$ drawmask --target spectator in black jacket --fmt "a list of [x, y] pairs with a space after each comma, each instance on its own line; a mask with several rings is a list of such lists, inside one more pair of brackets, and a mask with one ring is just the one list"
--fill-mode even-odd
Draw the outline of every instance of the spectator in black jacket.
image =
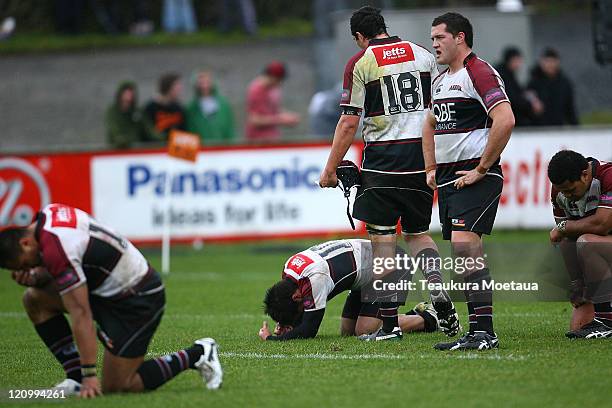
[[170, 131], [174, 129], [181, 130], [186, 130], [186, 117], [184, 109], [180, 103], [180, 99], [183, 89], [182, 82], [179, 75], [175, 73], [169, 73], [162, 76], [159, 81], [158, 87], [159, 95], [148, 103], [144, 110], [146, 119], [150, 121], [156, 132], [160, 133], [166, 139], [168, 138]]
[[504, 82], [506, 92], [510, 101], [515, 118], [516, 126], [528, 126], [532, 125], [536, 115], [541, 114], [543, 110], [543, 105], [539, 99], [533, 91], [528, 92], [520, 85], [516, 76], [524, 62], [522, 54], [518, 48], [511, 46], [503, 50], [501, 63], [496, 66], [497, 70]]
[[552, 48], [546, 48], [540, 58], [538, 65], [532, 69], [530, 80], [528, 84], [528, 88], [534, 91], [542, 102], [544, 106], [544, 111], [536, 118], [535, 125], [546, 126], [577, 125], [578, 121], [574, 105], [573, 86], [569, 79], [561, 70], [560, 65], [560, 58], [558, 52]]

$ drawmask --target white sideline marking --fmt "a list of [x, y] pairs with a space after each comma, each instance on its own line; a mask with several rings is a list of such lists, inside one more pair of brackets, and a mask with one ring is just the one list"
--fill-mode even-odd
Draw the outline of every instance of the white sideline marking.
[[296, 359], [319, 360], [360, 360], [369, 359], [398, 360], [405, 359], [405, 356], [401, 355], [381, 354], [361, 354], [357, 355], [335, 354], [323, 354], [319, 353], [290, 355], [288, 354], [270, 354], [250, 352], [249, 353], [229, 352], [219, 352], [220, 356], [231, 358], [254, 359]]

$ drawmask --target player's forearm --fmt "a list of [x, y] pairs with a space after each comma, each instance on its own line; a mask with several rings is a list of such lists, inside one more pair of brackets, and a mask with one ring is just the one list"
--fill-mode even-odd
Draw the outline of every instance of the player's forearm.
[[314, 338], [317, 334], [324, 315], [325, 309], [320, 309], [318, 310], [305, 312], [302, 322], [292, 330], [289, 331], [279, 336], [268, 336], [265, 340], [282, 341], [296, 339], [301, 339]]
[[607, 223], [600, 220], [594, 215], [576, 220], [567, 220], [565, 224], [565, 230], [562, 232], [564, 236], [575, 239], [584, 234], [592, 234], [604, 236], [608, 234], [611, 229], [607, 224]]
[[510, 109], [508, 113], [496, 116], [490, 129], [488, 141], [480, 161], [479, 165], [485, 169], [489, 169], [500, 157], [508, 142], [515, 124], [514, 117]]
[[96, 335], [91, 312], [87, 310], [73, 310], [70, 312], [70, 316], [72, 323], [72, 331], [75, 338], [82, 365], [96, 365], [97, 353]]
[[335, 173], [336, 169], [345, 156], [353, 141], [358, 127], [358, 121], [355, 123], [343, 117], [342, 116], [337, 125], [333, 139], [331, 151], [326, 164], [325, 171], [329, 173]]
[[435, 153], [434, 124], [428, 118], [423, 125], [422, 134], [422, 146], [425, 168], [426, 170], [430, 170], [435, 169], [436, 161], [435, 157]]

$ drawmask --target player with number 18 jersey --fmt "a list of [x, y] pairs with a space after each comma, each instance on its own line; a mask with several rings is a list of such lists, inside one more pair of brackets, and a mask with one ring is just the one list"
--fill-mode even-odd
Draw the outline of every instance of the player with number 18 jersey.
[[421, 131], [425, 115], [430, 106], [431, 80], [439, 74], [435, 60], [431, 53], [417, 44], [393, 36], [370, 40], [368, 47], [357, 54], [347, 63], [344, 75], [344, 89], [341, 102], [343, 113], [364, 114], [363, 139], [365, 143], [362, 161], [362, 186], [358, 192], [354, 208], [354, 216], [368, 223], [383, 226], [394, 226], [401, 217], [403, 232], [412, 234], [425, 232], [429, 228], [433, 195], [425, 182], [421, 140]]

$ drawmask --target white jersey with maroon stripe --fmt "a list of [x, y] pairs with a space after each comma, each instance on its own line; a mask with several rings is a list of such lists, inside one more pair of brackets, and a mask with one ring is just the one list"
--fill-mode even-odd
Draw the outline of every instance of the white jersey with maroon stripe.
[[593, 178], [590, 187], [580, 199], [573, 201], [560, 192], [553, 186], [551, 190], [551, 200], [553, 208], [553, 212], [556, 222], [566, 219], [575, 220], [594, 215], [598, 208], [612, 209], [612, 163], [597, 160], [588, 156], [589, 166], [591, 166]]
[[343, 291], [360, 288], [372, 279], [372, 253], [370, 240], [352, 239], [325, 242], [298, 253], [289, 258], [285, 264], [282, 277], [290, 279], [297, 283], [301, 293], [305, 310], [310, 311], [319, 310], [326, 307], [327, 301]]
[[61, 204], [49, 204], [37, 215], [36, 237], [39, 244], [44, 265], [55, 281], [61, 295], [86, 283], [91, 294], [103, 297], [115, 296], [132, 287], [148, 273], [149, 266], [143, 255], [128, 241], [108, 228], [101, 225], [87, 213], [81, 210]]
[[364, 114], [363, 139], [366, 144], [363, 155], [362, 170], [386, 173], [414, 173], [423, 171], [423, 163], [421, 141], [421, 130], [430, 104], [431, 90], [431, 81], [439, 73], [434, 56], [427, 50], [409, 41], [403, 41], [397, 36], [370, 40], [369, 46], [350, 59], [345, 68], [341, 106], [353, 108]]
[[[486, 62], [478, 58], [473, 52], [465, 59], [463, 68], [451, 75], [447, 69], [433, 80], [433, 112], [436, 119], [435, 136], [435, 155], [438, 166], [436, 174], [439, 187], [448, 184], [459, 177], [454, 173], [459, 170], [470, 170], [477, 166], [487, 143], [492, 122], [488, 115], [491, 110], [500, 103], [509, 102], [502, 79], [494, 68]], [[502, 177], [501, 170], [494, 166], [488, 173]]]

